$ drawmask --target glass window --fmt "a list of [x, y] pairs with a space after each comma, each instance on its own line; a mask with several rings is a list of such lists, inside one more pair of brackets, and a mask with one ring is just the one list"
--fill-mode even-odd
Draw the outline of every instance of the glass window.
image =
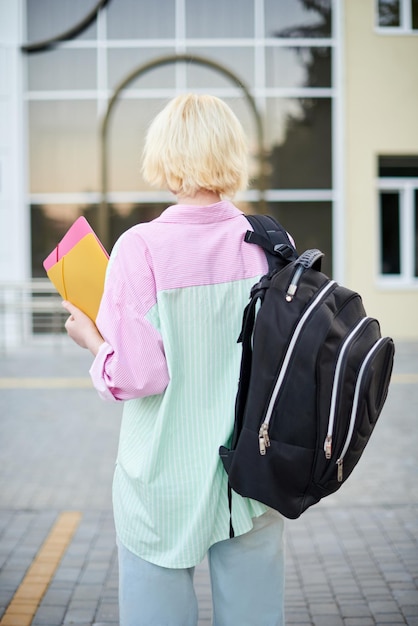
[[[113, 89], [134, 70], [142, 65], [159, 57], [174, 54], [174, 49], [148, 48], [144, 49], [140, 48], [130, 49], [110, 49], [108, 53], [108, 62], [109, 86]], [[175, 67], [175, 62], [167, 65], [163, 65], [152, 69], [143, 74], [128, 85], [127, 89], [174, 88], [176, 72]]]
[[400, 0], [378, 0], [378, 22], [379, 26], [386, 27], [400, 27]]
[[98, 191], [98, 126], [96, 108], [96, 102], [86, 101], [31, 101], [29, 105], [30, 188], [31, 193], [79, 192], [88, 191]]
[[400, 274], [400, 222], [399, 199], [399, 193], [395, 191], [393, 192], [383, 191], [380, 196], [380, 213], [381, 235], [381, 274]]
[[254, 37], [254, 5], [253, 0], [185, 0], [186, 28], [186, 38], [241, 38]]
[[95, 51], [90, 49], [63, 49], [57, 48], [52, 51], [46, 52], [39, 54], [30, 54], [28, 57], [28, 84], [29, 90], [45, 90], [96, 89], [96, 63], [97, 55]]
[[330, 99], [302, 98], [304, 99], [269, 99], [267, 103], [265, 134], [268, 149], [269, 179], [268, 187], [275, 189], [328, 189], [332, 187], [332, 172], [331, 103]]
[[414, 177], [418, 178], [418, 156], [408, 155], [404, 156], [383, 156], [379, 157], [379, 177], [395, 177], [399, 178], [410, 177]]
[[317, 248], [321, 250], [325, 255], [322, 260], [322, 271], [331, 277], [332, 272], [332, 207], [330, 202], [275, 202], [268, 205], [268, 212], [276, 218], [286, 229], [293, 236], [299, 254], [308, 249]]
[[[214, 48], [191, 48], [187, 50], [187, 54], [195, 54], [213, 61], [223, 66], [228, 70], [231, 71], [249, 87], [254, 86], [254, 55], [253, 48], [235, 48], [218, 47]], [[187, 84], [189, 88], [206, 88], [229, 87], [233, 86], [233, 82], [223, 74], [216, 69], [199, 64], [188, 63], [186, 66]]]
[[[33, 43], [54, 37], [72, 28], [86, 17], [97, 4], [97, 0], [27, 0], [27, 14], [26, 18], [27, 26], [27, 38], [28, 42]], [[86, 30], [78, 35], [78, 38], [87, 39], [95, 38], [96, 34], [96, 25], [95, 20]]]
[[377, 23], [379, 27], [399, 29], [406, 31], [414, 30], [418, 29], [418, 0], [378, 0], [377, 7]]
[[108, 148], [107, 152], [108, 164], [108, 191], [147, 191], [154, 190], [142, 180], [141, 170], [141, 160], [145, 137], [149, 124], [155, 116], [166, 104], [166, 100], [158, 99], [143, 99], [141, 100], [120, 100], [113, 111], [108, 136]]
[[315, 47], [304, 47], [290, 48], [276, 47], [271, 46], [266, 48], [266, 83], [268, 87], [331, 87], [331, 52], [330, 48]]
[[385, 275], [398, 275], [400, 279], [410, 281], [418, 276], [418, 156], [409, 156], [379, 156], [379, 172], [380, 182], [379, 201], [380, 223], [380, 274]]
[[107, 34], [109, 39], [141, 39], [164, 38], [174, 38], [175, 34], [175, 0], [160, 0], [152, 2], [148, 0], [111, 0], [107, 6]]
[[331, 0], [322, 0], [314, 2], [289, 0], [265, 0], [265, 36], [270, 38], [283, 37], [331, 37]]
[[[173, 54], [176, 49], [207, 58], [223, 65], [251, 88], [258, 87], [259, 105], [262, 111], [267, 164], [267, 189], [332, 189], [331, 98], [269, 98], [275, 88], [332, 88], [332, 46], [322, 39], [331, 36], [332, 0], [157, 0], [109, 0], [102, 14], [104, 42], [81, 41], [54, 48], [45, 53], [28, 55], [30, 194], [67, 194], [100, 190], [98, 97], [104, 97], [104, 91], [96, 91], [99, 87], [113, 89], [136, 68], [157, 57]], [[254, 113], [242, 92], [224, 75], [213, 68], [191, 63], [170, 63], [146, 72], [130, 84], [113, 111], [109, 127], [108, 146], [108, 191], [113, 193], [152, 191], [141, 177], [141, 158], [146, 131], [151, 121], [178, 89], [211, 90], [225, 99], [238, 116], [249, 138], [252, 187], [258, 188], [260, 174], [259, 141]], [[327, 253], [325, 267], [331, 268], [331, 203], [284, 202], [271, 205], [295, 236], [300, 249], [315, 246]], [[28, 42], [55, 36], [75, 26], [96, 6], [98, 0], [26, 0]], [[98, 206], [60, 205], [32, 206], [34, 249], [34, 266], [53, 246], [72, 221], [81, 213], [88, 214], [94, 228]], [[109, 205], [111, 240], [134, 223], [152, 218], [162, 210], [163, 204], [138, 204], [133, 203]], [[317, 38], [318, 47], [286, 39], [285, 48], [271, 38]], [[97, 36], [97, 24], [93, 24], [76, 39], [91, 40]], [[257, 75], [256, 55], [265, 58], [265, 75]], [[308, 236], [318, 228], [318, 239], [312, 244]], [[260, 31], [261, 39], [254, 40], [256, 22]], [[43, 229], [49, 229], [49, 240], [44, 240]], [[168, 47], [155, 39], [170, 39]], [[270, 39], [264, 51], [263, 34]], [[53, 91], [57, 94], [40, 94], [33, 91]], [[75, 91], [68, 99], [64, 91]], [[182, 38], [175, 42], [176, 32]]]

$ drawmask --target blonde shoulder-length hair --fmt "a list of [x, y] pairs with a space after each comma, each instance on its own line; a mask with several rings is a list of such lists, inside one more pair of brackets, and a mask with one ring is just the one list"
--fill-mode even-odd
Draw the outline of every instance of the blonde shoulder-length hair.
[[142, 172], [145, 180], [154, 186], [167, 189], [177, 195], [192, 196], [199, 190], [208, 190], [218, 193], [222, 196], [232, 197], [238, 191], [246, 188], [248, 183], [248, 150], [247, 141], [241, 124], [228, 105], [217, 97], [207, 95], [185, 94], [174, 98], [156, 117], [150, 125], [146, 138], [143, 156]]

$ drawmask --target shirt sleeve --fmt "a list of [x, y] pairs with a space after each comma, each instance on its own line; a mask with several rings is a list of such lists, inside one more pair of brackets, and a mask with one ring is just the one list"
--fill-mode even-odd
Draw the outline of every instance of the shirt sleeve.
[[130, 229], [117, 242], [110, 257], [103, 296], [100, 306], [96, 324], [105, 342], [101, 347], [93, 362], [90, 372], [93, 383], [102, 399], [121, 401], [159, 394], [164, 391], [170, 381], [165, 355], [162, 337], [158, 329], [147, 319], [147, 315], [157, 304], [156, 289], [150, 253], [144, 241], [136, 229]]

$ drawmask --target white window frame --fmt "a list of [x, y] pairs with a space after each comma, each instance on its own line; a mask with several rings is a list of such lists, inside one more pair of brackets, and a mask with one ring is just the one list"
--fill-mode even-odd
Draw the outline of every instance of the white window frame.
[[412, 5], [411, 7], [412, 0], [399, 0], [400, 12], [400, 26], [383, 26], [379, 25], [379, 0], [375, 0], [375, 29], [378, 34], [390, 34], [394, 35], [405, 34], [409, 35], [414, 34], [418, 35], [418, 29], [413, 29], [412, 26]]
[[[379, 235], [378, 240], [378, 256], [377, 260], [378, 276], [378, 284], [382, 287], [394, 287], [418, 289], [418, 277], [415, 276], [415, 257], [416, 253], [415, 246], [416, 231], [415, 226], [415, 193], [418, 189], [418, 178], [410, 177], [385, 177], [379, 179], [377, 184], [378, 230]], [[380, 194], [385, 191], [395, 191], [399, 193], [400, 231], [400, 274], [383, 274], [381, 271], [381, 225]]]
[[[266, 201], [298, 202], [313, 201], [326, 201], [331, 202], [332, 222], [333, 278], [341, 283], [345, 281], [346, 262], [345, 247], [344, 169], [344, 165], [343, 56], [343, 3], [338, 0], [331, 0], [333, 20], [331, 37], [318, 39], [266, 38], [264, 30], [264, 0], [254, 0], [255, 37], [246, 39], [186, 39], [186, 6], [184, 0], [175, 0], [176, 8], [175, 39], [135, 40], [107, 40], [107, 10], [98, 12], [96, 39], [76, 39], [60, 43], [60, 49], [97, 49], [97, 90], [27, 90], [23, 97], [26, 102], [71, 99], [96, 101], [98, 113], [102, 115], [113, 92], [107, 83], [107, 51], [112, 48], [152, 47], [173, 48], [180, 54], [186, 52], [188, 48], [230, 46], [250, 46], [255, 48], [254, 86], [250, 89], [260, 111], [264, 113], [268, 98], [330, 98], [332, 110], [332, 178], [331, 189], [272, 189], [265, 192]], [[267, 47], [286, 47], [287, 48], [304, 46], [329, 47], [332, 52], [332, 81], [329, 87], [314, 88], [310, 87], [267, 87], [265, 77], [265, 56]], [[98, 192], [74, 193], [48, 193], [38, 194], [28, 192], [27, 197], [27, 206], [39, 203], [51, 204], [96, 203], [100, 196]], [[176, 64], [176, 87], [152, 90], [130, 89], [120, 95], [121, 99], [169, 98], [187, 87], [185, 64]], [[163, 192], [138, 192], [109, 192], [108, 200], [112, 202], [163, 202], [173, 200], [172, 196]], [[240, 96], [241, 92], [236, 86], [211, 89], [212, 94], [223, 98]], [[257, 201], [258, 195], [254, 189], [238, 194], [237, 199], [249, 202]]]

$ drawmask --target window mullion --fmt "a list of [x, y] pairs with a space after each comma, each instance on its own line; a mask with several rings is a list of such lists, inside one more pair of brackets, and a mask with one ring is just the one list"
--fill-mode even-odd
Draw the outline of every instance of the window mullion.
[[102, 10], [98, 12], [97, 21], [97, 33], [96, 40], [97, 48], [96, 52], [97, 56], [96, 79], [97, 89], [97, 96], [98, 116], [100, 117], [105, 114], [107, 107], [109, 98], [108, 85], [108, 49], [106, 44], [107, 42], [107, 10]]
[[400, 8], [401, 10], [401, 19], [402, 29], [408, 31], [412, 31], [412, 0], [402, 0]]
[[406, 184], [400, 195], [401, 205], [400, 217], [401, 221], [400, 235], [401, 239], [401, 275], [405, 278], [409, 280], [414, 277], [414, 231], [413, 227], [414, 221], [414, 207], [413, 188], [410, 184]]
[[[186, 11], [185, 0], [176, 0], [176, 14], [175, 37], [176, 42], [175, 47], [176, 54], [184, 54], [186, 51]], [[187, 81], [187, 69], [185, 63], [175, 63], [176, 88], [178, 92], [186, 89]]]

